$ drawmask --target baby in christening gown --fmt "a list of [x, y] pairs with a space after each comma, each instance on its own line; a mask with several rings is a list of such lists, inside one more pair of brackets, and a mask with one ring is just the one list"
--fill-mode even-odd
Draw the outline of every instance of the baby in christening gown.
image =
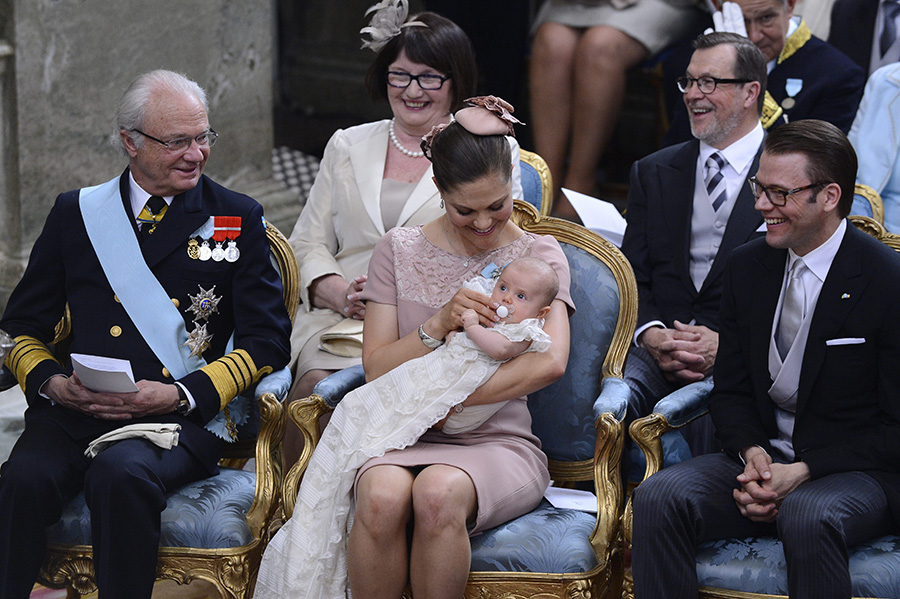
[[476, 311], [469, 309], [462, 314], [464, 332], [450, 333], [446, 344], [421, 357], [406, 362], [382, 376], [347, 394], [336, 408], [314, 452], [300, 485], [294, 515], [271, 540], [262, 558], [254, 599], [345, 597], [347, 589], [346, 537], [352, 517], [352, 488], [357, 471], [368, 459], [414, 444], [422, 434], [447, 416], [441, 431], [453, 435], [476, 429], [507, 402], [463, 407], [464, 400], [493, 375], [501, 363], [527, 351], [546, 351], [552, 342], [541, 326], [558, 291], [558, 278], [552, 267], [536, 258], [520, 258], [509, 263], [496, 279], [481, 277], [466, 282], [464, 286], [490, 295], [502, 320], [491, 329], [481, 326]]

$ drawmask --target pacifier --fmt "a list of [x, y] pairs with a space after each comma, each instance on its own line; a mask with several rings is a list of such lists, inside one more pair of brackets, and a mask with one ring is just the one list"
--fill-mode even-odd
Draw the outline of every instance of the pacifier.
[[514, 307], [512, 306], [500, 305], [496, 310], [497, 315], [502, 319], [510, 315], [514, 311]]

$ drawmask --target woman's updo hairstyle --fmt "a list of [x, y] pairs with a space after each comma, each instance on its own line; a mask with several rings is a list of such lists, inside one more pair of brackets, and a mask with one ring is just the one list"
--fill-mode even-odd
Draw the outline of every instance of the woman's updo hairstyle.
[[462, 184], [473, 182], [488, 175], [498, 176], [506, 183], [510, 182], [512, 157], [510, 145], [505, 136], [514, 135], [513, 123], [523, 124], [512, 115], [513, 107], [503, 100], [494, 96], [468, 98], [465, 102], [472, 105], [458, 111], [453, 121], [446, 125], [437, 125], [423, 138], [422, 149], [433, 165], [433, 172], [437, 187], [444, 192], [450, 191]]
[[[423, 12], [404, 20], [385, 44], [364, 42], [364, 47], [370, 47], [378, 53], [368, 70], [365, 83], [369, 96], [375, 101], [387, 100], [387, 73], [391, 64], [405, 51], [406, 57], [411, 61], [429, 66], [450, 78], [444, 85], [451, 85], [451, 112], [462, 106], [464, 99], [474, 94], [477, 82], [477, 68], [473, 46], [464, 31], [451, 20], [432, 12]], [[394, 2], [387, 6], [375, 5], [383, 10], [403, 11], [405, 2]], [[371, 26], [362, 31], [370, 34]], [[377, 11], [372, 20], [374, 24], [378, 16]]]

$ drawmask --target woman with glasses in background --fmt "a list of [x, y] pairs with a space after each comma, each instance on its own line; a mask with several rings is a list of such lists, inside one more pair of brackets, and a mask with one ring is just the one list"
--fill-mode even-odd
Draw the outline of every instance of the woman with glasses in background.
[[[366, 273], [375, 243], [392, 227], [425, 224], [443, 213], [431, 166], [421, 150], [421, 138], [436, 125], [451, 122], [451, 112], [461, 107], [465, 99], [474, 95], [477, 77], [474, 51], [466, 34], [453, 22], [434, 13], [426, 12], [407, 18], [407, 0], [394, 0], [373, 5], [371, 25], [360, 32], [371, 37], [362, 44], [378, 53], [366, 76], [366, 88], [374, 101], [387, 100], [394, 117], [336, 131], [327, 144], [314, 185], [290, 238], [300, 269], [301, 305], [295, 319], [291, 342], [295, 379], [290, 401], [310, 396], [316, 383], [332, 372], [360, 363], [361, 346], [358, 355], [337, 356], [320, 349], [320, 336], [337, 326], [345, 332], [361, 335], [365, 304], [358, 298], [366, 282]], [[288, 427], [285, 437], [285, 463], [290, 466], [299, 456], [303, 441], [296, 427]], [[522, 198], [518, 144], [509, 137], [513, 152], [513, 198]]]

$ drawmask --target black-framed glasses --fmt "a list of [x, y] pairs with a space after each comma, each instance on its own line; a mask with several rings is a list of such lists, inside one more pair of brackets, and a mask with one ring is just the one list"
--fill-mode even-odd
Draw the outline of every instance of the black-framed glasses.
[[704, 94], [710, 94], [716, 91], [718, 85], [723, 84], [739, 84], [748, 83], [752, 81], [748, 79], [719, 78], [708, 76], [704, 76], [697, 78], [686, 76], [681, 76], [676, 81], [677, 85], [680, 92], [686, 93], [695, 82], [700, 92]]
[[830, 182], [818, 182], [788, 190], [784, 190], [772, 187], [767, 187], [762, 185], [755, 176], [748, 178], [749, 186], [754, 197], [758, 199], [762, 193], [765, 193], [770, 203], [776, 206], [784, 206], [787, 202], [789, 196], [800, 192], [809, 189], [826, 186]]
[[212, 147], [216, 142], [218, 135], [215, 131], [211, 129], [197, 136], [175, 138], [168, 141], [164, 141], [148, 134], [138, 129], [132, 130], [164, 146], [168, 150], [172, 152], [181, 152], [187, 150], [190, 146], [192, 141], [197, 143], [201, 147], [207, 146]]
[[441, 89], [445, 81], [451, 77], [434, 74], [427, 74], [413, 75], [409, 73], [398, 71], [389, 71], [387, 74], [387, 83], [393, 87], [400, 88], [407, 88], [414, 79], [422, 90], [437, 90]]

